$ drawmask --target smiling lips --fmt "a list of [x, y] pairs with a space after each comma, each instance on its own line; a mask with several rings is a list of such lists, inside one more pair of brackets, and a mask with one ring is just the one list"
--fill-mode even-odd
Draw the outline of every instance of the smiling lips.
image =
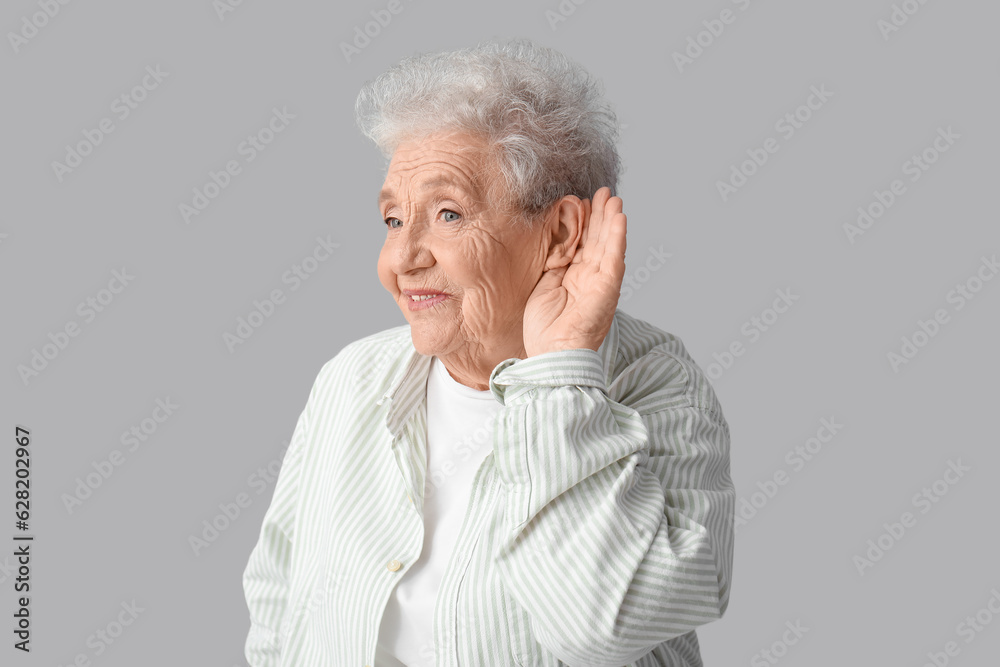
[[408, 304], [409, 310], [420, 310], [431, 307], [436, 304], [446, 299], [449, 295], [432, 290], [402, 290], [402, 293], [408, 297]]

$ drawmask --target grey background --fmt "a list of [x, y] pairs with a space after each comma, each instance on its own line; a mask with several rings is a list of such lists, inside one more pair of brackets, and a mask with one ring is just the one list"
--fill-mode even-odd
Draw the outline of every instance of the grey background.
[[[12, 545], [14, 426], [32, 431], [32, 653], [13, 650], [13, 547], [0, 548], [3, 664], [66, 665], [82, 653], [96, 665], [243, 665], [242, 646], [249, 625], [240, 578], [274, 488], [250, 477], [280, 459], [319, 367], [352, 340], [406, 321], [376, 279], [375, 264], [385, 230], [374, 205], [384, 161], [353, 126], [353, 101], [363, 82], [414, 52], [463, 47], [492, 36], [526, 36], [567, 53], [603, 80], [623, 124], [621, 194], [629, 221], [626, 276], [641, 282], [620, 308], [680, 336], [703, 369], [738, 340], [746, 349], [714, 381], [732, 430], [732, 469], [740, 503], [781, 470], [788, 480], [738, 532], [731, 604], [724, 619], [699, 631], [706, 665], [771, 664], [758, 652], [780, 642], [788, 621], [809, 629], [779, 660], [785, 664], [924, 664], [953, 640], [958, 651], [949, 664], [994, 665], [1000, 646], [1000, 619], [969, 637], [957, 627], [1000, 590], [995, 508], [999, 280], [990, 281], [959, 311], [947, 295], [1000, 249], [996, 220], [999, 7], [990, 2], [896, 2], [920, 9], [886, 39], [878, 25], [894, 12], [889, 0], [640, 3], [619, 1], [470, 3], [410, 0], [349, 63], [339, 48], [389, 3], [245, 2], [220, 16], [210, 1], [145, 3], [106, 0], [68, 3], [16, 52], [8, 35], [0, 49], [3, 100], [0, 265], [3, 315], [1, 495], [8, 520], [1, 539]], [[724, 203], [715, 185], [770, 136], [780, 149]], [[288, 299], [232, 353], [222, 337], [276, 287]], [[234, 158], [243, 171], [188, 224], [177, 208]], [[116, 128], [60, 183], [51, 166], [106, 117]], [[907, 191], [852, 244], [843, 229], [897, 178]], [[237, 152], [241, 141], [266, 126], [274, 107], [286, 107], [296, 118], [250, 163]], [[887, 357], [941, 307], [951, 319], [895, 373]], [[862, 575], [853, 560], [908, 510], [917, 521]], [[125, 461], [71, 513], [62, 499], [117, 448]], [[81, 331], [26, 385], [17, 369], [74, 320]], [[947, 126], [961, 137], [914, 183], [902, 169]], [[121, 433], [151, 417], [157, 398], [180, 406], [134, 453], [121, 445]], [[244, 492], [251, 503], [197, 556], [188, 540]], [[281, 277], [327, 236], [340, 247], [295, 291]], [[76, 309], [123, 267], [135, 278], [88, 324]], [[681, 72], [673, 56], [727, 8], [734, 20]], [[122, 121], [112, 102], [141, 82], [148, 65], [170, 74]], [[815, 435], [825, 417], [844, 425], [802, 469], [792, 468], [785, 455]], [[806, 102], [812, 85], [834, 94], [785, 141], [774, 123]], [[143, 611], [100, 656], [87, 640], [134, 600]], [[970, 469], [924, 514], [912, 500], [957, 460]], [[770, 306], [780, 288], [799, 297], [755, 342], [740, 329]], [[35, 1], [5, 2], [0, 23], [6, 36], [41, 9]], [[637, 270], [660, 248], [672, 257], [655, 272]]]

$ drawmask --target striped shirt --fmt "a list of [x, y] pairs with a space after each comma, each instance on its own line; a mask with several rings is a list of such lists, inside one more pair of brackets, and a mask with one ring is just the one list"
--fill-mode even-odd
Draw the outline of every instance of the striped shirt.
[[[502, 408], [493, 425], [493, 451], [477, 469], [465, 518], [436, 599], [432, 639], [438, 666], [701, 666], [696, 627], [722, 617], [728, 605], [732, 567], [735, 492], [730, 476], [728, 427], [713, 389], [678, 338], [619, 310], [599, 350], [573, 349], [502, 361], [491, 373], [488, 386]], [[420, 554], [423, 542], [422, 504], [426, 470], [426, 382], [432, 358], [415, 352], [408, 324], [374, 334], [347, 345], [321, 369], [294, 430], [262, 528], [242, 577], [252, 625], [244, 649], [250, 666], [373, 667], [380, 623], [390, 592]]]

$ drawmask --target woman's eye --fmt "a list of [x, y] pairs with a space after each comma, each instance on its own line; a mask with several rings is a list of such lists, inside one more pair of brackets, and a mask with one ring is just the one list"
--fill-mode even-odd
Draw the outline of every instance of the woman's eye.
[[395, 229], [399, 227], [394, 227], [392, 224], [393, 221], [398, 222], [401, 224], [401, 222], [398, 218], [389, 217], [384, 220], [385, 225], [391, 229]]
[[[453, 222], [462, 217], [457, 213], [453, 211], [449, 210], [443, 210], [442, 213], [445, 217], [445, 221], [449, 222]], [[449, 219], [448, 215], [455, 217]]]

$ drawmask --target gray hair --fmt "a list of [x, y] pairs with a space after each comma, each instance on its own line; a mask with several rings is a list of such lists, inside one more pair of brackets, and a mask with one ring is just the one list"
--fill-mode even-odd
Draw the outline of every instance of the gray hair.
[[486, 140], [486, 172], [477, 176], [491, 204], [511, 214], [519, 223], [529, 226], [565, 194], [589, 200], [600, 187], [607, 185], [615, 196], [621, 163], [617, 148], [619, 125], [614, 111], [603, 99], [603, 85], [583, 68], [555, 50], [537, 45], [527, 39], [489, 40], [473, 48], [410, 56], [363, 86], [356, 101], [355, 115], [358, 126], [388, 160], [401, 142], [443, 132], [466, 132]]

